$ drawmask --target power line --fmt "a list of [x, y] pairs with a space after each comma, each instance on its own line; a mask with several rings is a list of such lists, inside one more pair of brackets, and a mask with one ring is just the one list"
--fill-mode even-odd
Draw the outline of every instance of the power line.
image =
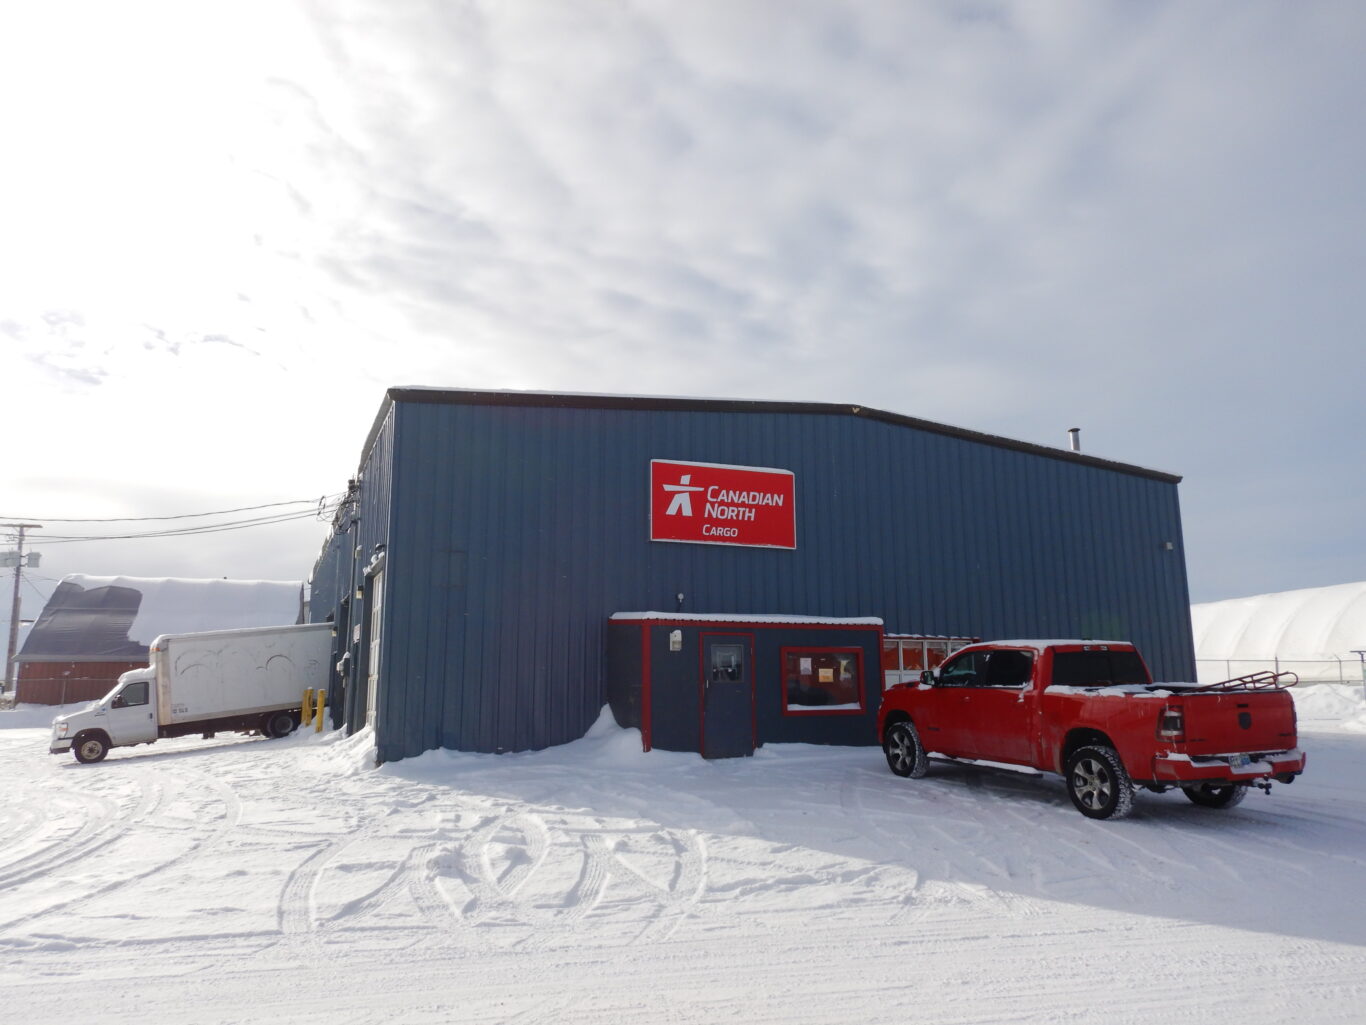
[[225, 510], [197, 513], [162, 516], [109, 518], [71, 518], [0, 516], [0, 520], [22, 520], [69, 523], [101, 523], [158, 521], [197, 518], [292, 505], [308, 504], [319, 505], [341, 497], [342, 492], [331, 495], [325, 495], [317, 499], [301, 499]]
[[72, 543], [88, 541], [102, 541], [190, 536], [307, 520], [317, 518], [317, 514], [313, 509], [227, 523], [209, 524], [174, 529], [117, 535], [49, 535], [44, 537], [44, 545]]

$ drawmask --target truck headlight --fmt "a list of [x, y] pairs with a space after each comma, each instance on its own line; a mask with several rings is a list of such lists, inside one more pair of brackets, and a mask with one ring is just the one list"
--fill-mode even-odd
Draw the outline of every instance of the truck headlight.
[[64, 737], [67, 735], [69, 728], [69, 724], [63, 721], [55, 724], [55, 732], [58, 737]]

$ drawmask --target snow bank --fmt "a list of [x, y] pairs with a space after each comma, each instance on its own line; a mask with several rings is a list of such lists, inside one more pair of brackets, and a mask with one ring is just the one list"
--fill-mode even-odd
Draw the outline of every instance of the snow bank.
[[533, 759], [538, 767], [563, 766], [566, 772], [577, 772], [585, 767], [610, 772], [629, 770], [633, 773], [672, 775], [688, 769], [710, 764], [691, 752], [643, 751], [640, 731], [636, 728], [623, 728], [616, 723], [609, 706], [603, 706], [598, 718], [583, 737], [569, 743], [535, 751], [494, 754], [461, 752], [444, 749], [427, 751], [421, 755], [382, 765], [379, 773], [400, 776], [408, 780], [442, 783], [452, 782], [469, 772]]
[[49, 728], [54, 718], [60, 715], [74, 712], [86, 707], [86, 703], [74, 703], [61, 706], [29, 704], [21, 704], [11, 709], [0, 710], [0, 729], [16, 729]]
[[1301, 724], [1310, 725], [1338, 724], [1347, 729], [1366, 732], [1366, 697], [1361, 686], [1340, 684], [1319, 684], [1292, 688], [1290, 692], [1294, 698], [1297, 716]]

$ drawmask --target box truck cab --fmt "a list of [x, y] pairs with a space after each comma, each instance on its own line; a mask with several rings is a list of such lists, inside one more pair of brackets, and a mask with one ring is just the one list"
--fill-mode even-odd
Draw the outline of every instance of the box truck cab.
[[111, 748], [153, 743], [159, 739], [197, 734], [209, 739], [218, 731], [260, 733], [268, 737], [286, 736], [298, 726], [303, 691], [327, 688], [332, 641], [329, 624], [298, 625], [158, 636], [151, 645], [149, 666], [124, 673], [109, 694], [79, 711], [54, 718], [49, 751], [54, 754], [70, 751], [83, 763], [102, 761]]

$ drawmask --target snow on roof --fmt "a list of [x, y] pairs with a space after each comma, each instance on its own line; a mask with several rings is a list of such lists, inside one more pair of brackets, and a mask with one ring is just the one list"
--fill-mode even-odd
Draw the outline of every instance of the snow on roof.
[[20, 659], [63, 658], [145, 658], [151, 641], [159, 634], [294, 624], [300, 620], [301, 581], [104, 577], [74, 574], [63, 577], [32, 628], [20, 652]]
[[675, 613], [656, 611], [640, 612], [618, 612], [609, 616], [612, 621], [657, 621], [746, 623], [763, 624], [854, 625], [883, 625], [883, 619], [876, 617], [857, 617], [849, 618], [769, 614], [725, 614]]
[[1197, 659], [1268, 660], [1275, 659], [1324, 659], [1345, 656], [1355, 661], [1352, 650], [1366, 648], [1366, 581], [1318, 588], [1295, 590], [1192, 605], [1191, 612]]

